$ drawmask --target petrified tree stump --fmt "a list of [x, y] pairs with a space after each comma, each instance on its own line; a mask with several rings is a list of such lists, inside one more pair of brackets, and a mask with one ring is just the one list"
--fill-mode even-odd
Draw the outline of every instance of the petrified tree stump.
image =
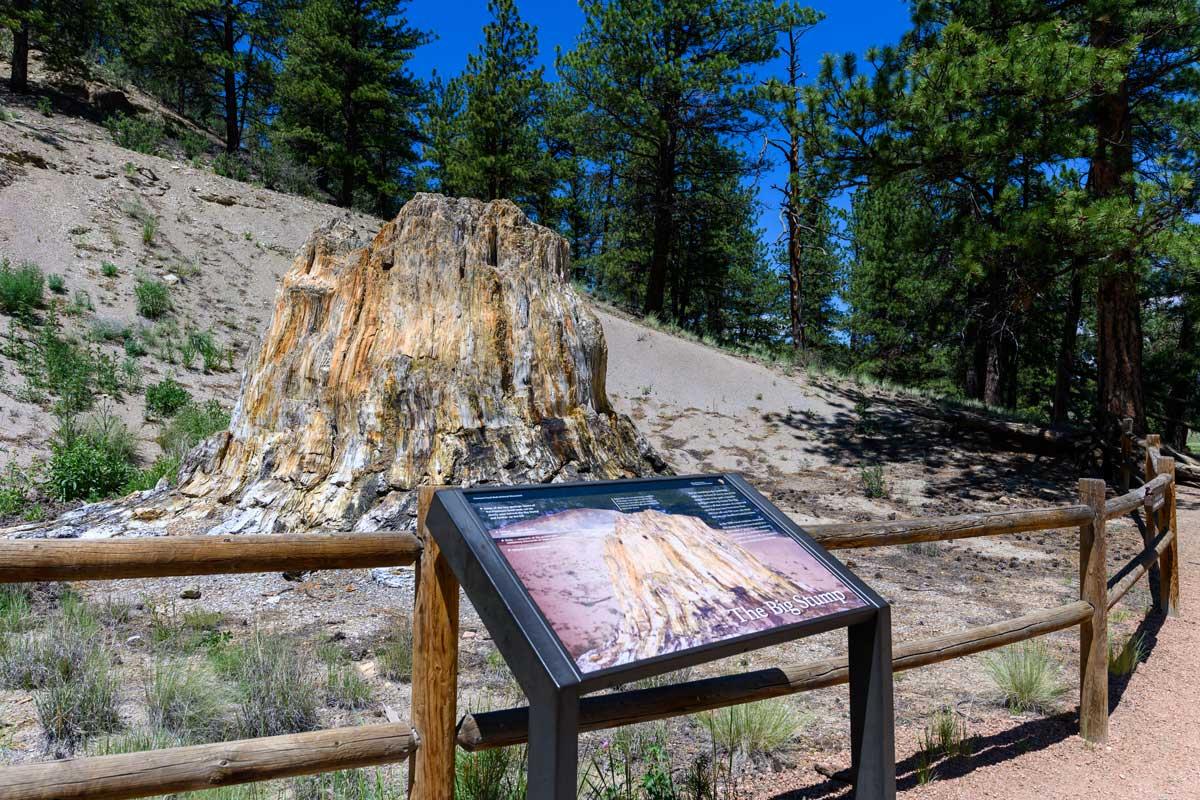
[[346, 222], [332, 222], [312, 234], [281, 283], [271, 324], [246, 367], [230, 430], [203, 443], [184, 460], [179, 486], [85, 507], [54, 522], [9, 529], [16, 535], [114, 535], [129, 531], [238, 533], [327, 528], [344, 530], [412, 527], [417, 485], [552, 481], [579, 477], [614, 478], [661, 472], [666, 468], [626, 418], [613, 411], [605, 392], [606, 348], [600, 323], [569, 283], [568, 243], [554, 232], [530, 222], [510, 201], [483, 202], [419, 194], [364, 247]]

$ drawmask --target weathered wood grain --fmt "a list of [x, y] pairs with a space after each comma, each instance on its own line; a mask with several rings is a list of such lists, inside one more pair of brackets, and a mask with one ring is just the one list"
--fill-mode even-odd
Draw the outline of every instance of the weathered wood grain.
[[1177, 516], [1177, 485], [1175, 481], [1178, 465], [1174, 458], [1164, 457], [1160, 462], [1160, 469], [1173, 479], [1165, 494], [1166, 504], [1166, 523], [1170, 533], [1170, 543], [1161, 551], [1158, 564], [1159, 576], [1159, 589], [1158, 604], [1161, 610], [1169, 616], [1178, 616], [1180, 607], [1179, 551], [1180, 547]]
[[17, 582], [79, 580], [103, 580], [129, 578], [401, 566], [413, 563], [421, 549], [416, 537], [408, 532], [316, 534], [156, 537], [120, 539], [0, 540], [0, 583]]
[[1106, 486], [1102, 479], [1080, 479], [1079, 490], [1082, 502], [1093, 509], [1093, 519], [1080, 526], [1080, 599], [1090, 604], [1093, 612], [1080, 624], [1080, 734], [1089, 741], [1097, 743], [1106, 741], [1108, 726], [1108, 665], [1106, 542]]
[[1112, 519], [1146, 506], [1148, 500], [1155, 500], [1162, 496], [1171, 480], [1169, 476], [1160, 474], [1150, 479], [1143, 485], [1124, 494], [1106, 501], [1105, 512], [1106, 519]]
[[982, 513], [922, 519], [805, 525], [804, 530], [827, 549], [845, 549], [906, 544], [917, 542], [939, 541], [1073, 527], [1092, 516], [1090, 508], [1080, 505], [1062, 507]]
[[413, 625], [414, 640], [411, 712], [414, 727], [422, 736], [422, 747], [415, 755], [409, 774], [411, 800], [453, 800], [455, 753], [459, 620], [459, 585], [446, 559], [425, 525], [425, 519], [438, 487], [421, 487], [418, 497], [418, 530], [424, 547], [418, 567]]
[[114, 800], [204, 789], [314, 773], [384, 764], [403, 760], [417, 745], [417, 737], [407, 724], [380, 724], [271, 737], [10, 767], [0, 770], [0, 799], [15, 800]]
[[[580, 706], [580, 730], [597, 730], [687, 714], [846, 683], [849, 675], [846, 657], [836, 657], [804, 664], [773, 668], [662, 687], [582, 698]], [[902, 671], [981, 652], [1077, 625], [1093, 614], [1090, 603], [1079, 601], [1059, 607], [1033, 612], [1023, 616], [954, 633], [901, 644], [893, 651], [893, 669]], [[458, 727], [458, 744], [471, 751], [514, 745], [528, 741], [528, 707], [521, 707], [464, 716]]]

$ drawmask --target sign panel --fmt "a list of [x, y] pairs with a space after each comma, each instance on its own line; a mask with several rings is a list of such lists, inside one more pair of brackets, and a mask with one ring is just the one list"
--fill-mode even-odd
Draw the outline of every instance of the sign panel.
[[773, 520], [728, 476], [705, 476], [624, 483], [569, 484], [465, 492], [465, 499], [526, 593], [583, 676], [652, 658], [703, 648], [878, 605], [846, 578], [820, 548]]

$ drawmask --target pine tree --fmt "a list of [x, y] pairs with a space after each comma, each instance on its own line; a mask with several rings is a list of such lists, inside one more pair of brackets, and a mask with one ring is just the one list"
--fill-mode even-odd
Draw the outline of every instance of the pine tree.
[[400, 196], [410, 189], [417, 160], [417, 114], [424, 97], [424, 87], [406, 68], [414, 50], [431, 39], [428, 34], [410, 27], [403, 12], [408, 2], [392, 0], [310, 0], [291, 15], [285, 57], [276, 95], [279, 106], [273, 132], [276, 138], [318, 170], [320, 184], [335, 197], [339, 205], [361, 207], [386, 215], [393, 211]]
[[581, 155], [612, 168], [619, 202], [634, 204], [613, 214], [613, 222], [628, 227], [606, 233], [617, 244], [604, 252], [605, 271], [612, 277], [614, 269], [627, 272], [623, 292], [627, 298], [640, 297], [644, 313], [661, 315], [682, 303], [667, 298], [670, 286], [679, 286], [677, 247], [686, 185], [725, 176], [742, 176], [749, 170], [744, 158], [707, 160], [713, 141], [738, 140], [760, 127], [760, 97], [754, 89], [751, 68], [769, 60], [774, 53], [775, 5], [765, 0], [613, 0], [583, 0], [585, 20], [577, 48], [559, 59], [560, 78], [586, 108], [574, 141]]
[[443, 192], [489, 200], [507, 197], [530, 209], [553, 181], [554, 165], [543, 148], [541, 138], [548, 92], [541, 68], [532, 67], [538, 51], [535, 28], [521, 19], [513, 0], [489, 0], [490, 21], [484, 28], [484, 42], [476, 53], [469, 56], [465, 73], [446, 84], [439, 85], [432, 117], [428, 155]]

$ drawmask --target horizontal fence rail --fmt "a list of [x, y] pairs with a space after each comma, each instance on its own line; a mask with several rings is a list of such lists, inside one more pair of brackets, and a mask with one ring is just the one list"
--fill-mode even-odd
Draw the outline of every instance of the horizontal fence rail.
[[411, 532], [366, 534], [298, 534], [206, 536], [168, 536], [122, 539], [52, 539], [0, 540], [0, 583], [44, 581], [95, 580], [287, 571], [345, 569], [412, 565], [420, 554], [421, 544]]
[[981, 513], [947, 517], [890, 521], [804, 525], [804, 530], [823, 546], [830, 550], [861, 548], [999, 535], [1076, 526], [1092, 517], [1092, 511], [1086, 504], [1052, 508]]
[[407, 758], [417, 746], [417, 735], [405, 724], [379, 724], [244, 740], [9, 767], [0, 772], [0, 797], [9, 800], [114, 800], [205, 789], [310, 774], [393, 763]]
[[1169, 530], [1159, 536], [1154, 544], [1132, 559], [1107, 582], [1107, 607], [1110, 609], [1120, 601], [1123, 597], [1153, 566], [1157, 565], [1164, 552], [1173, 544], [1175, 533]]
[[1166, 490], [1173, 482], [1172, 476], [1162, 473], [1150, 481], [1135, 489], [1117, 497], [1107, 500], [1105, 510], [1106, 518], [1111, 519], [1121, 516], [1143, 507], [1153, 510], [1159, 510]]
[[[586, 697], [580, 701], [579, 729], [591, 731], [688, 714], [847, 683], [849, 676], [847, 657], [836, 657], [809, 663], [712, 678], [669, 686]], [[1080, 601], [955, 633], [899, 644], [893, 652], [893, 670], [902, 671], [970, 655], [1077, 625], [1094, 612], [1090, 603]], [[458, 744], [466, 750], [475, 751], [526, 743], [528, 736], [528, 706], [463, 716], [458, 728]]]

